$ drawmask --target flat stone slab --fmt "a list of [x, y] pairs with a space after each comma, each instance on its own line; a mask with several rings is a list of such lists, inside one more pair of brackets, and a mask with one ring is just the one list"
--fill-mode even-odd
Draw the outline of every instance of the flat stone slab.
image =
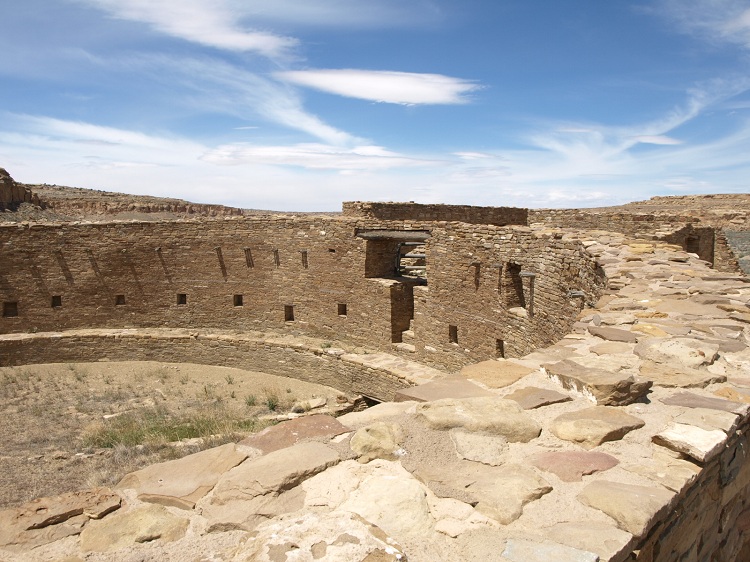
[[677, 493], [679, 493], [696, 479], [701, 470], [700, 466], [692, 462], [677, 458], [673, 452], [654, 448], [652, 459], [639, 459], [637, 463], [622, 467], [629, 471], [646, 477]]
[[415, 406], [415, 402], [384, 402], [368, 408], [360, 412], [352, 412], [338, 417], [337, 420], [349, 428], [356, 429], [366, 426], [377, 421], [381, 421], [402, 415], [408, 410]]
[[636, 381], [633, 376], [584, 366], [569, 359], [555, 363], [542, 365], [550, 378], [567, 389], [572, 390], [582, 395], [599, 405], [606, 405], [617, 406], [630, 404], [645, 395], [652, 385], [651, 381]]
[[655, 310], [658, 312], [662, 312], [670, 314], [681, 314], [705, 317], [722, 318], [726, 318], [729, 314], [716, 306], [701, 304], [692, 300], [684, 299], [666, 299], [656, 305]]
[[599, 557], [597, 554], [549, 541], [540, 542], [523, 539], [509, 539], [502, 553], [502, 558], [514, 562], [599, 562]]
[[494, 396], [487, 397], [460, 399], [446, 399], [417, 405], [416, 413], [425, 420], [430, 427], [434, 429], [444, 430], [456, 428], [462, 428], [469, 431], [480, 432], [504, 437], [508, 442], [527, 442], [539, 436], [541, 432], [541, 425], [529, 416], [516, 402]]
[[457, 455], [461, 458], [493, 466], [498, 466], [503, 464], [508, 449], [508, 445], [506, 439], [500, 436], [490, 435], [466, 431], [462, 429], [451, 429], [450, 436], [456, 450]]
[[421, 385], [402, 389], [396, 392], [394, 396], [394, 402], [414, 401], [421, 402], [427, 402], [447, 398], [467, 398], [485, 396], [494, 396], [494, 394], [468, 380], [462, 376], [453, 376], [437, 380]]
[[626, 343], [609, 341], [589, 347], [589, 351], [598, 355], [604, 355], [619, 354], [632, 353], [634, 346]]
[[534, 372], [534, 369], [506, 360], [488, 360], [463, 367], [460, 372], [461, 376], [466, 378], [475, 380], [491, 388], [502, 388], [514, 383], [530, 373]]
[[206, 450], [174, 460], [148, 466], [125, 476], [117, 485], [117, 489], [134, 489], [141, 501], [192, 510], [197, 501], [211, 491], [221, 475], [244, 461], [248, 455], [237, 450], [233, 442]]
[[585, 409], [566, 413], [559, 416], [552, 422], [550, 429], [558, 438], [576, 443], [588, 450], [604, 442], [619, 440], [630, 431], [643, 427], [646, 423], [638, 418], [630, 415], [615, 407], [603, 406], [597, 406]]
[[552, 491], [552, 487], [532, 469], [524, 466], [513, 464], [508, 464], [491, 471], [487, 471], [485, 476], [480, 478], [468, 487], [468, 491], [478, 499], [475, 509], [486, 516], [496, 520], [506, 526], [520, 517], [525, 505]]
[[579, 501], [586, 505], [599, 510], [613, 518], [621, 529], [628, 532], [637, 537], [644, 537], [656, 520], [660, 518], [671, 506], [675, 493], [660, 487], [642, 486], [602, 480], [595, 480], [586, 486], [578, 496]]
[[331, 437], [352, 431], [330, 415], [317, 414], [319, 415], [304, 416], [283, 422], [265, 429], [242, 440], [239, 444], [251, 447], [259, 450], [265, 454], [291, 446], [307, 439], [325, 437]]
[[652, 437], [653, 442], [675, 451], [686, 454], [700, 462], [706, 462], [715, 456], [722, 450], [727, 438], [726, 432], [719, 430], [706, 430], [699, 427], [677, 423], [673, 423], [665, 430]]
[[63, 538], [67, 536], [79, 534], [89, 519], [98, 519], [121, 507], [121, 497], [107, 488], [94, 488], [89, 490], [66, 493], [58, 496], [37, 498], [20, 506], [0, 511], [0, 548], [11, 550], [28, 550]]
[[324, 444], [312, 441], [297, 444], [291, 447], [272, 452], [251, 461], [246, 461], [223, 475], [214, 488], [213, 493], [197, 505], [209, 524], [209, 528], [216, 530], [237, 529], [249, 530], [257, 521], [254, 505], [248, 502], [262, 496], [271, 498], [295, 487], [308, 478], [339, 462], [340, 458], [336, 451]]
[[686, 367], [693, 368], [710, 365], [718, 358], [719, 346], [700, 340], [689, 338], [681, 338], [652, 338], [639, 342], [634, 349], [634, 353], [645, 360], [671, 365], [679, 364]]
[[598, 472], [607, 470], [619, 464], [618, 460], [614, 457], [605, 453], [595, 452], [567, 451], [551, 451], [534, 454], [528, 459], [532, 465], [541, 470], [555, 474], [563, 481], [568, 482], [581, 481], [583, 475], [588, 475]]
[[712, 373], [705, 370], [695, 369], [680, 365], [673, 365], [658, 363], [648, 360], [643, 360], [639, 368], [639, 371], [642, 378], [652, 381], [654, 385], [664, 387], [695, 388], [704, 388], [710, 384], [724, 382], [726, 381], [726, 376]]
[[172, 542], [178, 540], [184, 536], [189, 524], [189, 519], [174, 515], [161, 505], [149, 505], [131, 510], [119, 512], [101, 520], [92, 522], [84, 528], [80, 538], [80, 547], [83, 552], [105, 552], [118, 550], [135, 544], [159, 540], [163, 542]]
[[694, 408], [704, 408], [724, 411], [734, 413], [740, 415], [747, 415], [750, 405], [723, 399], [707, 397], [693, 393], [687, 392], [680, 392], [664, 398], [659, 399], [663, 404]]
[[601, 560], [607, 561], [615, 559], [622, 560], [632, 549], [634, 539], [631, 534], [610, 524], [590, 520], [588, 521], [575, 521], [559, 523], [545, 529], [544, 532], [551, 540], [598, 554]]
[[561, 402], [572, 401], [571, 397], [553, 390], [535, 387], [527, 387], [516, 390], [503, 398], [515, 401], [525, 410], [533, 409]]
[[637, 342], [637, 336], [630, 331], [621, 329], [603, 326], [589, 326], [588, 331], [593, 335], [609, 341], [616, 342], [633, 343]]
[[732, 401], [746, 403], [750, 403], [750, 392], [748, 389], [738, 388], [734, 388], [727, 386], [719, 389], [714, 392], [715, 395]]
[[728, 434], [733, 431], [737, 427], [739, 419], [738, 415], [733, 413], [720, 410], [716, 410], [699, 408], [692, 408], [674, 417], [674, 421], [677, 423], [695, 426], [707, 430], [721, 430]]

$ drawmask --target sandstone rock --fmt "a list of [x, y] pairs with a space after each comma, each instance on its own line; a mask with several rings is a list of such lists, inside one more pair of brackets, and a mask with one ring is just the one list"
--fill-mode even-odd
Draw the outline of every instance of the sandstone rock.
[[310, 411], [316, 409], [321, 408], [327, 405], [327, 400], [323, 397], [315, 397], [307, 400], [300, 401], [296, 402], [292, 405], [291, 411], [295, 413], [302, 413]]
[[660, 487], [642, 486], [602, 480], [595, 480], [586, 486], [578, 496], [579, 501], [603, 512], [613, 518], [621, 529], [628, 532], [637, 537], [643, 537], [648, 531], [656, 520], [662, 516], [670, 507], [675, 493]]
[[652, 381], [656, 386], [669, 387], [692, 388], [704, 388], [710, 384], [726, 381], [726, 376], [712, 373], [705, 370], [695, 369], [680, 365], [655, 363], [649, 360], [645, 360], [641, 363], [640, 370], [640, 374], [642, 378]]
[[707, 430], [686, 424], [673, 423], [665, 430], [653, 436], [652, 440], [656, 443], [678, 452], [684, 453], [701, 462], [706, 462], [718, 454], [722, 449], [727, 438], [726, 433], [720, 430]]
[[747, 415], [750, 406], [742, 403], [716, 398], [707, 397], [689, 392], [680, 392], [664, 398], [659, 399], [663, 404], [694, 408], [704, 408], [724, 411], [742, 415]]
[[[340, 459], [337, 453], [326, 445], [316, 442], [306, 442], [273, 452], [254, 460], [245, 462], [221, 476], [212, 493], [199, 502], [198, 506], [212, 530], [243, 529], [249, 530], [260, 521], [253, 512], [261, 505], [269, 515], [274, 515], [281, 511], [280, 506], [269, 506], [270, 502], [284, 492], [293, 488], [306, 479], [338, 463]], [[297, 497], [287, 497], [291, 506], [298, 507]], [[259, 498], [252, 507], [248, 505], [248, 500]]]
[[597, 406], [560, 415], [552, 422], [550, 429], [558, 438], [577, 443], [586, 449], [590, 449], [599, 445], [604, 442], [619, 440], [626, 434], [645, 425], [644, 421], [628, 414], [615, 407]]
[[398, 458], [399, 443], [403, 438], [401, 428], [396, 424], [381, 422], [380, 421], [360, 429], [355, 433], [350, 442], [350, 446], [353, 451], [359, 455], [359, 462], [366, 463], [376, 458], [390, 460], [394, 460]]
[[339, 511], [329, 513], [306, 512], [298, 514], [282, 516], [263, 524], [257, 528], [253, 537], [236, 549], [229, 560], [233, 562], [276, 562], [290, 560], [324, 560], [334, 562], [372, 562], [376, 561], [389, 562], [405, 562], [407, 558], [402, 548], [381, 529], [354, 513]]
[[604, 355], [619, 354], [632, 353], [634, 346], [630, 344], [619, 342], [607, 341], [609, 342], [600, 343], [589, 348], [589, 351], [598, 355]]
[[475, 380], [491, 388], [500, 388], [508, 386], [534, 371], [533, 369], [510, 361], [502, 359], [503, 360], [489, 360], [466, 366], [461, 369], [460, 373], [462, 377]]
[[189, 524], [189, 519], [174, 515], [161, 505], [149, 505], [127, 511], [119, 512], [99, 521], [93, 521], [85, 527], [80, 538], [80, 547], [83, 552], [104, 552], [118, 550], [135, 544], [159, 540], [166, 542], [176, 541], [183, 537]]
[[503, 398], [512, 400], [518, 403], [524, 410], [533, 409], [548, 405], [573, 400], [570, 396], [552, 390], [535, 387], [526, 387], [518, 389]]
[[354, 429], [360, 428], [375, 422], [384, 420], [401, 415], [415, 406], [415, 402], [383, 402], [359, 412], [352, 412], [336, 418], [336, 419], [347, 427]]
[[704, 305], [691, 300], [684, 299], [680, 300], [674, 299], [665, 299], [654, 308], [658, 312], [662, 312], [670, 314], [681, 314], [705, 317], [722, 318], [726, 318], [729, 314], [713, 305]]
[[596, 452], [564, 451], [552, 451], [534, 454], [529, 459], [530, 463], [541, 470], [554, 473], [563, 481], [568, 482], [581, 481], [583, 475], [589, 475], [600, 471], [604, 471], [616, 466], [619, 462], [616, 458], [604, 453]]
[[442, 429], [463, 428], [469, 431], [476, 431], [502, 436], [510, 442], [527, 442], [539, 436], [542, 427], [527, 414], [523, 410], [516, 402], [495, 397], [473, 398], [460, 400], [448, 399], [417, 405], [417, 414], [426, 420], [429, 426], [435, 429]]
[[692, 408], [676, 416], [673, 420], [677, 423], [695, 426], [709, 431], [718, 429], [723, 431], [728, 434], [732, 432], [737, 426], [739, 419], [738, 415], [728, 412], [717, 410], [698, 408]]
[[718, 358], [719, 347], [714, 344], [709, 344], [700, 340], [688, 338], [651, 338], [638, 343], [634, 349], [634, 353], [640, 357], [654, 362], [673, 365], [678, 364], [686, 367], [693, 368], [710, 365]]
[[432, 495], [428, 495], [428, 501], [431, 515], [436, 519], [435, 530], [450, 537], [455, 538], [464, 533], [479, 529], [495, 528], [496, 523], [480, 513], [468, 504], [452, 498], [438, 498]]
[[412, 401], [423, 402], [427, 402], [447, 398], [466, 398], [482, 396], [493, 396], [493, 394], [485, 389], [467, 380], [466, 378], [453, 376], [433, 381], [428, 383], [413, 387], [405, 388], [397, 391], [394, 397], [394, 402]]
[[119, 508], [122, 499], [107, 488], [94, 488], [89, 490], [68, 493], [57, 496], [38, 498], [18, 507], [0, 511], [0, 547], [12, 550], [28, 550], [71, 535], [79, 534], [88, 519], [98, 519]]
[[252, 447], [259, 450], [265, 454], [291, 446], [304, 440], [319, 437], [332, 437], [351, 431], [347, 427], [331, 416], [318, 414], [293, 419], [267, 428], [240, 441], [240, 445]]
[[669, 451], [655, 450], [659, 448], [654, 448], [653, 458], [649, 459], [639, 459], [638, 463], [623, 467], [629, 471], [644, 476], [679, 494], [687, 485], [692, 483], [700, 472], [700, 467], [693, 463], [676, 457], [676, 453]]
[[550, 492], [553, 488], [531, 469], [520, 465], [508, 464], [486, 473], [485, 477], [479, 479], [468, 487], [468, 491], [475, 496], [478, 501], [476, 508], [479, 512], [505, 525], [509, 524], [520, 517], [524, 506]]
[[141, 501], [187, 509], [192, 509], [197, 501], [213, 489], [220, 476], [246, 459], [247, 455], [237, 450], [235, 444], [231, 443], [222, 446], [206, 450], [171, 461], [155, 464], [127, 475], [116, 485], [117, 489], [135, 489]]
[[652, 337], [664, 338], [669, 336], [669, 333], [661, 328], [652, 324], [638, 323], [637, 325], [633, 326], [632, 330]]
[[636, 335], [629, 331], [615, 328], [600, 326], [602, 327], [589, 326], [588, 331], [593, 335], [609, 341], [617, 342], [634, 343], [637, 341]]
[[488, 435], [472, 432], [468, 432], [462, 429], [451, 429], [450, 436], [455, 446], [457, 455], [464, 459], [483, 463], [488, 465], [497, 466], [503, 464], [504, 457], [508, 449], [507, 441], [502, 436]]
[[543, 365], [551, 379], [560, 384], [567, 389], [573, 390], [588, 398], [599, 405], [623, 405], [630, 404], [646, 394], [652, 383], [648, 381], [636, 381], [633, 376], [583, 366], [571, 360], [566, 360], [556, 363]]
[[615, 560], [623, 560], [625, 556], [632, 548], [634, 541], [633, 536], [629, 533], [609, 524], [595, 521], [574, 521], [556, 524], [543, 530], [544, 534], [554, 541], [587, 551], [594, 552], [604, 561]]
[[746, 403], [750, 403], [750, 391], [743, 389], [739, 388], [735, 388], [727, 386], [719, 389], [714, 392], [715, 395], [732, 401]]
[[523, 539], [509, 539], [502, 554], [503, 558], [513, 562], [598, 562], [600, 557], [596, 554], [549, 541], [540, 542]]

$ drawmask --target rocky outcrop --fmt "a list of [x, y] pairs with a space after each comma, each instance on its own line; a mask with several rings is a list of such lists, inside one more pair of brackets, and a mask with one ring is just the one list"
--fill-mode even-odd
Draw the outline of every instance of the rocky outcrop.
[[14, 210], [24, 203], [39, 205], [39, 198], [27, 187], [14, 181], [13, 179], [5, 169], [0, 168], [0, 211], [5, 210]]

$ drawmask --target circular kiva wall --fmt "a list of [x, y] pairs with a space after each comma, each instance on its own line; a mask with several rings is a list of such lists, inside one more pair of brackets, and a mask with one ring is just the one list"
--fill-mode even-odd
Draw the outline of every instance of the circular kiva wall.
[[[378, 221], [360, 218], [295, 216], [291, 217], [239, 217], [230, 219], [125, 223], [0, 226], [0, 301], [3, 305], [0, 334], [66, 333], [81, 329], [174, 329], [208, 333], [278, 332], [351, 342], [452, 372], [466, 364], [498, 356], [517, 357], [555, 342], [568, 332], [584, 303], [597, 300], [604, 274], [579, 241], [555, 231], [431, 221]], [[108, 358], [132, 359], [140, 353], [150, 354], [142, 359], [186, 361], [226, 365], [221, 353], [239, 353], [232, 365], [280, 373], [289, 357], [254, 360], [249, 355], [260, 353], [258, 346], [241, 351], [217, 337], [213, 340], [148, 341], [129, 336], [120, 341], [112, 336], [81, 340], [78, 352], [50, 338], [36, 341], [35, 353], [9, 348], [0, 359], [4, 363], [37, 362], [33, 354], [51, 361]], [[394, 274], [397, 243], [392, 234], [366, 239], [360, 235], [366, 231], [417, 233], [424, 239], [426, 284]], [[313, 379], [343, 390], [352, 387], [342, 367], [339, 381]], [[371, 396], [387, 396], [396, 381], [378, 390], [374, 381]], [[83, 353], [84, 346], [104, 346], [98, 353]], [[289, 377], [306, 378], [289, 367]]]

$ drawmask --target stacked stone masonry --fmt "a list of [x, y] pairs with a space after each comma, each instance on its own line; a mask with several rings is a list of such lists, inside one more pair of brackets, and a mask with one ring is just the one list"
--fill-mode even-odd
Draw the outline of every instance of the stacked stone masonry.
[[[17, 307], [1, 320], [0, 357], [5, 364], [134, 357], [264, 368], [393, 401], [338, 418], [343, 427], [269, 452], [255, 438], [128, 475], [114, 490], [121, 500], [111, 515], [98, 515], [63, 540], [52, 540], [26, 551], [16, 534], [0, 548], [33, 560], [106, 556], [100, 551], [119, 548], [140, 559], [174, 559], [199, 545], [201, 556], [224, 560], [277, 560], [292, 552], [309, 559], [354, 560], [651, 561], [729, 561], [750, 559], [750, 347], [750, 280], [738, 273], [719, 272], [694, 252], [705, 238], [696, 235], [686, 249], [678, 230], [705, 226], [679, 224], [657, 236], [552, 227], [542, 221], [533, 227], [344, 216], [340, 218], [260, 218], [150, 224], [54, 225], [0, 228], [0, 296]], [[386, 275], [395, 244], [358, 238], [357, 231], [426, 231], [426, 282]], [[144, 542], [137, 533], [112, 547], [105, 540], [108, 524], [121, 529], [149, 514], [161, 538]], [[179, 472], [185, 483], [161, 485]], [[294, 307], [294, 320], [285, 321], [285, 305]], [[1, 520], [20, 516], [13, 510], [0, 513]], [[62, 307], [52, 307], [53, 296], [62, 296]], [[100, 490], [99, 504], [113, 494]], [[313, 416], [293, 422], [315, 424]], [[75, 305], [78, 314], [60, 314]]]

